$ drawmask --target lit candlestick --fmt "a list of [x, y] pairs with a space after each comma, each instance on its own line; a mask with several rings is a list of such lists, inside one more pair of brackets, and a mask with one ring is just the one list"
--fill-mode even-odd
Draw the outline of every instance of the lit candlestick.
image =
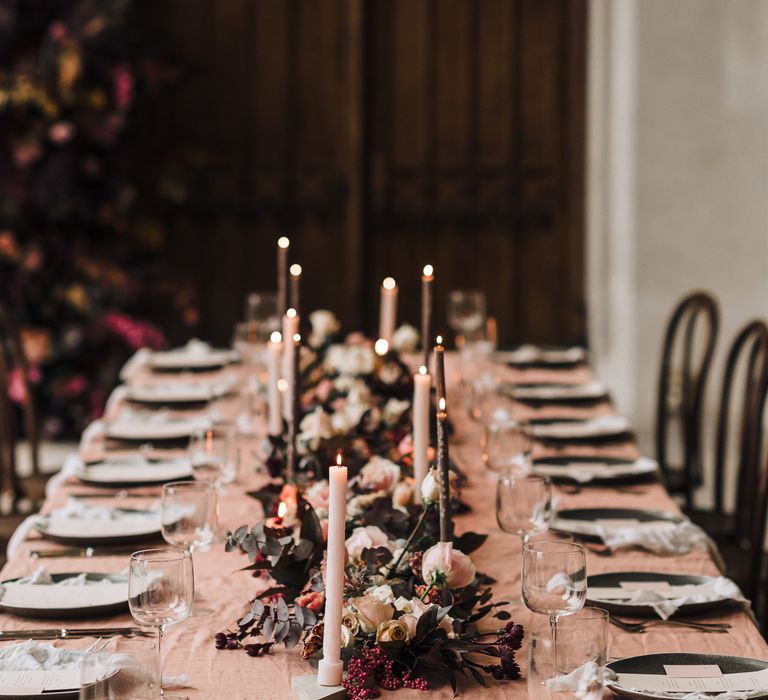
[[300, 264], [294, 264], [290, 266], [290, 304], [300, 315], [300, 287], [302, 268]]
[[413, 430], [413, 457], [415, 482], [414, 497], [417, 503], [422, 502], [421, 489], [421, 484], [426, 475], [428, 468], [429, 429], [431, 378], [424, 366], [420, 366], [418, 373], [414, 374], [414, 394], [412, 414]]
[[424, 366], [429, 367], [429, 340], [431, 337], [431, 330], [432, 300], [434, 276], [434, 270], [433, 266], [428, 264], [423, 267], [422, 282], [421, 337], [422, 346], [424, 354]]
[[282, 351], [282, 335], [276, 331], [271, 334], [268, 344], [268, 431], [270, 435], [275, 436], [281, 435], [283, 430], [281, 403], [281, 396], [279, 386], [281, 378], [280, 367]]
[[286, 456], [286, 470], [285, 479], [286, 483], [293, 483], [297, 465], [297, 459], [296, 444], [298, 431], [299, 409], [301, 390], [300, 358], [301, 352], [301, 336], [298, 333], [294, 334], [290, 343], [293, 347], [292, 362], [292, 369], [291, 373], [293, 380], [291, 391], [286, 397], [286, 403], [290, 403], [290, 415], [288, 419], [288, 430]]
[[450, 485], [449, 456], [448, 445], [446, 400], [444, 396], [440, 396], [438, 400], [437, 423], [437, 464], [440, 477], [440, 542], [451, 542], [452, 528], [451, 518]]
[[281, 315], [285, 313], [288, 307], [287, 281], [288, 263], [288, 258], [290, 242], [287, 237], [283, 236], [278, 239], [277, 266], [278, 311]]
[[436, 386], [437, 398], [446, 397], [444, 358], [444, 349], [442, 336], [437, 335], [436, 344], [434, 348], [434, 370], [436, 381]]
[[374, 350], [377, 355], [383, 358], [387, 353], [389, 349], [389, 345], [388, 341], [380, 337], [374, 344]]
[[298, 332], [299, 326], [299, 318], [295, 309], [289, 308], [283, 317], [283, 330], [282, 337], [286, 339], [283, 345], [283, 376], [287, 383], [287, 389], [284, 395], [283, 408], [283, 416], [286, 420], [290, 420], [292, 409], [292, 402], [294, 382], [293, 372], [294, 358], [294, 344], [289, 341]]
[[392, 277], [388, 277], [383, 280], [381, 290], [379, 338], [391, 342], [396, 324], [398, 287], [395, 281]]
[[342, 464], [341, 453], [337, 457], [337, 466], [329, 467], [329, 492], [328, 529], [325, 586], [326, 599], [325, 606], [323, 644], [323, 656], [318, 665], [318, 684], [322, 686], [335, 686], [341, 684], [343, 667], [340, 657], [340, 649], [345, 569], [345, 533], [347, 478], [347, 467]]

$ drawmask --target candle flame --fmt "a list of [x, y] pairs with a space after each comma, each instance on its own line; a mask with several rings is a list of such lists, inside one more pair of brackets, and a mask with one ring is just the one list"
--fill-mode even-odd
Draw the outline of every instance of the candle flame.
[[273, 333], [272, 331], [270, 338], [271, 342], [276, 344], [281, 342], [282, 340], [281, 332], [275, 331]]
[[292, 319], [296, 317], [297, 313], [296, 309], [292, 308], [288, 308], [286, 312], [287, 317]]
[[291, 275], [295, 277], [299, 277], [302, 273], [302, 269], [301, 265], [295, 263], [290, 266], [289, 270]]
[[281, 392], [285, 392], [286, 391], [288, 387], [288, 383], [286, 379], [284, 378], [279, 378], [277, 382], [277, 386], [279, 391]]
[[441, 335], [438, 335], [436, 338], [436, 343], [438, 346], [442, 346], [443, 342], [443, 339]]
[[434, 272], [434, 267], [430, 264], [428, 264], [424, 266], [423, 270], [423, 274], [424, 276], [429, 277], [433, 276]]
[[445, 412], [446, 408], [446, 401], [444, 397], [440, 397], [438, 403], [438, 407], [441, 412]]
[[387, 354], [389, 348], [389, 344], [387, 340], [379, 338], [375, 343], [374, 347], [375, 351], [379, 356], [383, 356]]
[[383, 280], [382, 286], [387, 290], [393, 290], [397, 286], [395, 281], [393, 277], [388, 277]]
[[297, 333], [293, 335], [293, 339], [294, 343], [300, 343], [301, 339], [301, 335]]
[[427, 374], [427, 370], [426, 366], [423, 365], [419, 367], [419, 374], [422, 375], [422, 376]]
[[277, 243], [280, 248], [285, 250], [289, 248], [290, 244], [290, 242], [288, 238], [284, 236], [283, 236], [279, 238]]
[[337, 466], [342, 466], [343, 463], [342, 458], [342, 453], [340, 450], [337, 454], [336, 461]]
[[288, 508], [287, 504], [284, 502], [280, 502], [277, 514], [280, 519], [284, 518], [287, 512]]

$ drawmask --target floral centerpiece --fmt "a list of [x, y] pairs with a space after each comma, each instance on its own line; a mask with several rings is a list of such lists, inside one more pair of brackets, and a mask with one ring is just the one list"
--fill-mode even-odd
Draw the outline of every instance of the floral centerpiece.
[[[303, 472], [298, 484], [276, 484], [256, 494], [265, 506], [266, 521], [228, 533], [227, 550], [246, 554], [250, 562], [243, 568], [264, 579], [266, 586], [250, 603], [234, 627], [215, 636], [218, 649], [241, 650], [252, 656], [262, 656], [276, 644], [302, 645], [302, 658], [318, 658], [324, 634], [339, 634], [348, 672], [343, 684], [352, 700], [377, 697], [380, 689], [423, 689], [445, 681], [455, 689], [458, 675], [485, 685], [491, 680], [509, 680], [521, 677], [515, 654], [522, 642], [523, 628], [511, 622], [506, 601], [492, 601], [491, 578], [477, 571], [470, 555], [487, 537], [469, 531], [449, 542], [438, 542], [439, 473], [433, 468], [421, 484], [421, 503], [415, 503], [410, 461], [410, 373], [396, 352], [377, 358], [368, 339], [352, 335], [342, 346], [316, 327], [339, 330], [324, 311], [322, 317], [313, 316], [313, 342], [302, 358], [304, 380], [299, 444]], [[351, 469], [347, 507], [344, 611], [341, 630], [326, 630], [320, 617], [325, 603], [324, 559], [327, 530], [328, 486], [322, 465], [331, 464], [341, 448]], [[451, 492], [458, 490], [458, 478], [451, 472]], [[489, 616], [500, 621], [497, 625], [479, 624]]]

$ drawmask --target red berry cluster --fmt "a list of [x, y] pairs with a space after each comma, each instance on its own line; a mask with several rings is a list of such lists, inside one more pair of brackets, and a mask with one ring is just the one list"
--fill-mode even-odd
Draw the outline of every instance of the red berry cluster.
[[387, 690], [396, 690], [403, 687], [418, 690], [428, 690], [428, 685], [425, 679], [419, 678], [411, 678], [411, 672], [398, 675], [394, 668], [394, 660], [389, 657], [379, 645], [361, 648], [361, 656], [353, 657], [349, 663], [347, 676], [342, 684], [348, 693], [349, 700], [371, 700], [380, 696], [380, 692], [373, 683]]

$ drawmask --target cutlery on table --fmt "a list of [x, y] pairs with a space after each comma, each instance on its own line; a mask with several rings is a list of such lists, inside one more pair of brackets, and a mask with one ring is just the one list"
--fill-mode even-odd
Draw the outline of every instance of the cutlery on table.
[[122, 489], [115, 492], [99, 493], [70, 493], [69, 496], [80, 500], [87, 499], [111, 499], [120, 500], [138, 498], [145, 498], [160, 499], [161, 493], [133, 493], [127, 489]]
[[608, 621], [623, 630], [630, 633], [642, 633], [646, 631], [648, 627], [655, 626], [677, 626], [692, 629], [703, 632], [716, 633], [723, 633], [728, 631], [732, 626], [727, 623], [708, 623], [692, 621], [671, 619], [665, 620], [657, 619], [645, 620], [635, 623], [629, 622], [616, 617], [610, 614]]
[[116, 549], [92, 547], [81, 548], [77, 547], [51, 550], [31, 550], [29, 555], [34, 558], [86, 558], [110, 556], [124, 556], [129, 555], [136, 551], [136, 548], [126, 548]]
[[49, 639], [75, 639], [84, 637], [153, 636], [152, 631], [139, 627], [127, 627], [85, 628], [58, 628], [23, 630], [0, 630], [0, 641], [6, 640]]

